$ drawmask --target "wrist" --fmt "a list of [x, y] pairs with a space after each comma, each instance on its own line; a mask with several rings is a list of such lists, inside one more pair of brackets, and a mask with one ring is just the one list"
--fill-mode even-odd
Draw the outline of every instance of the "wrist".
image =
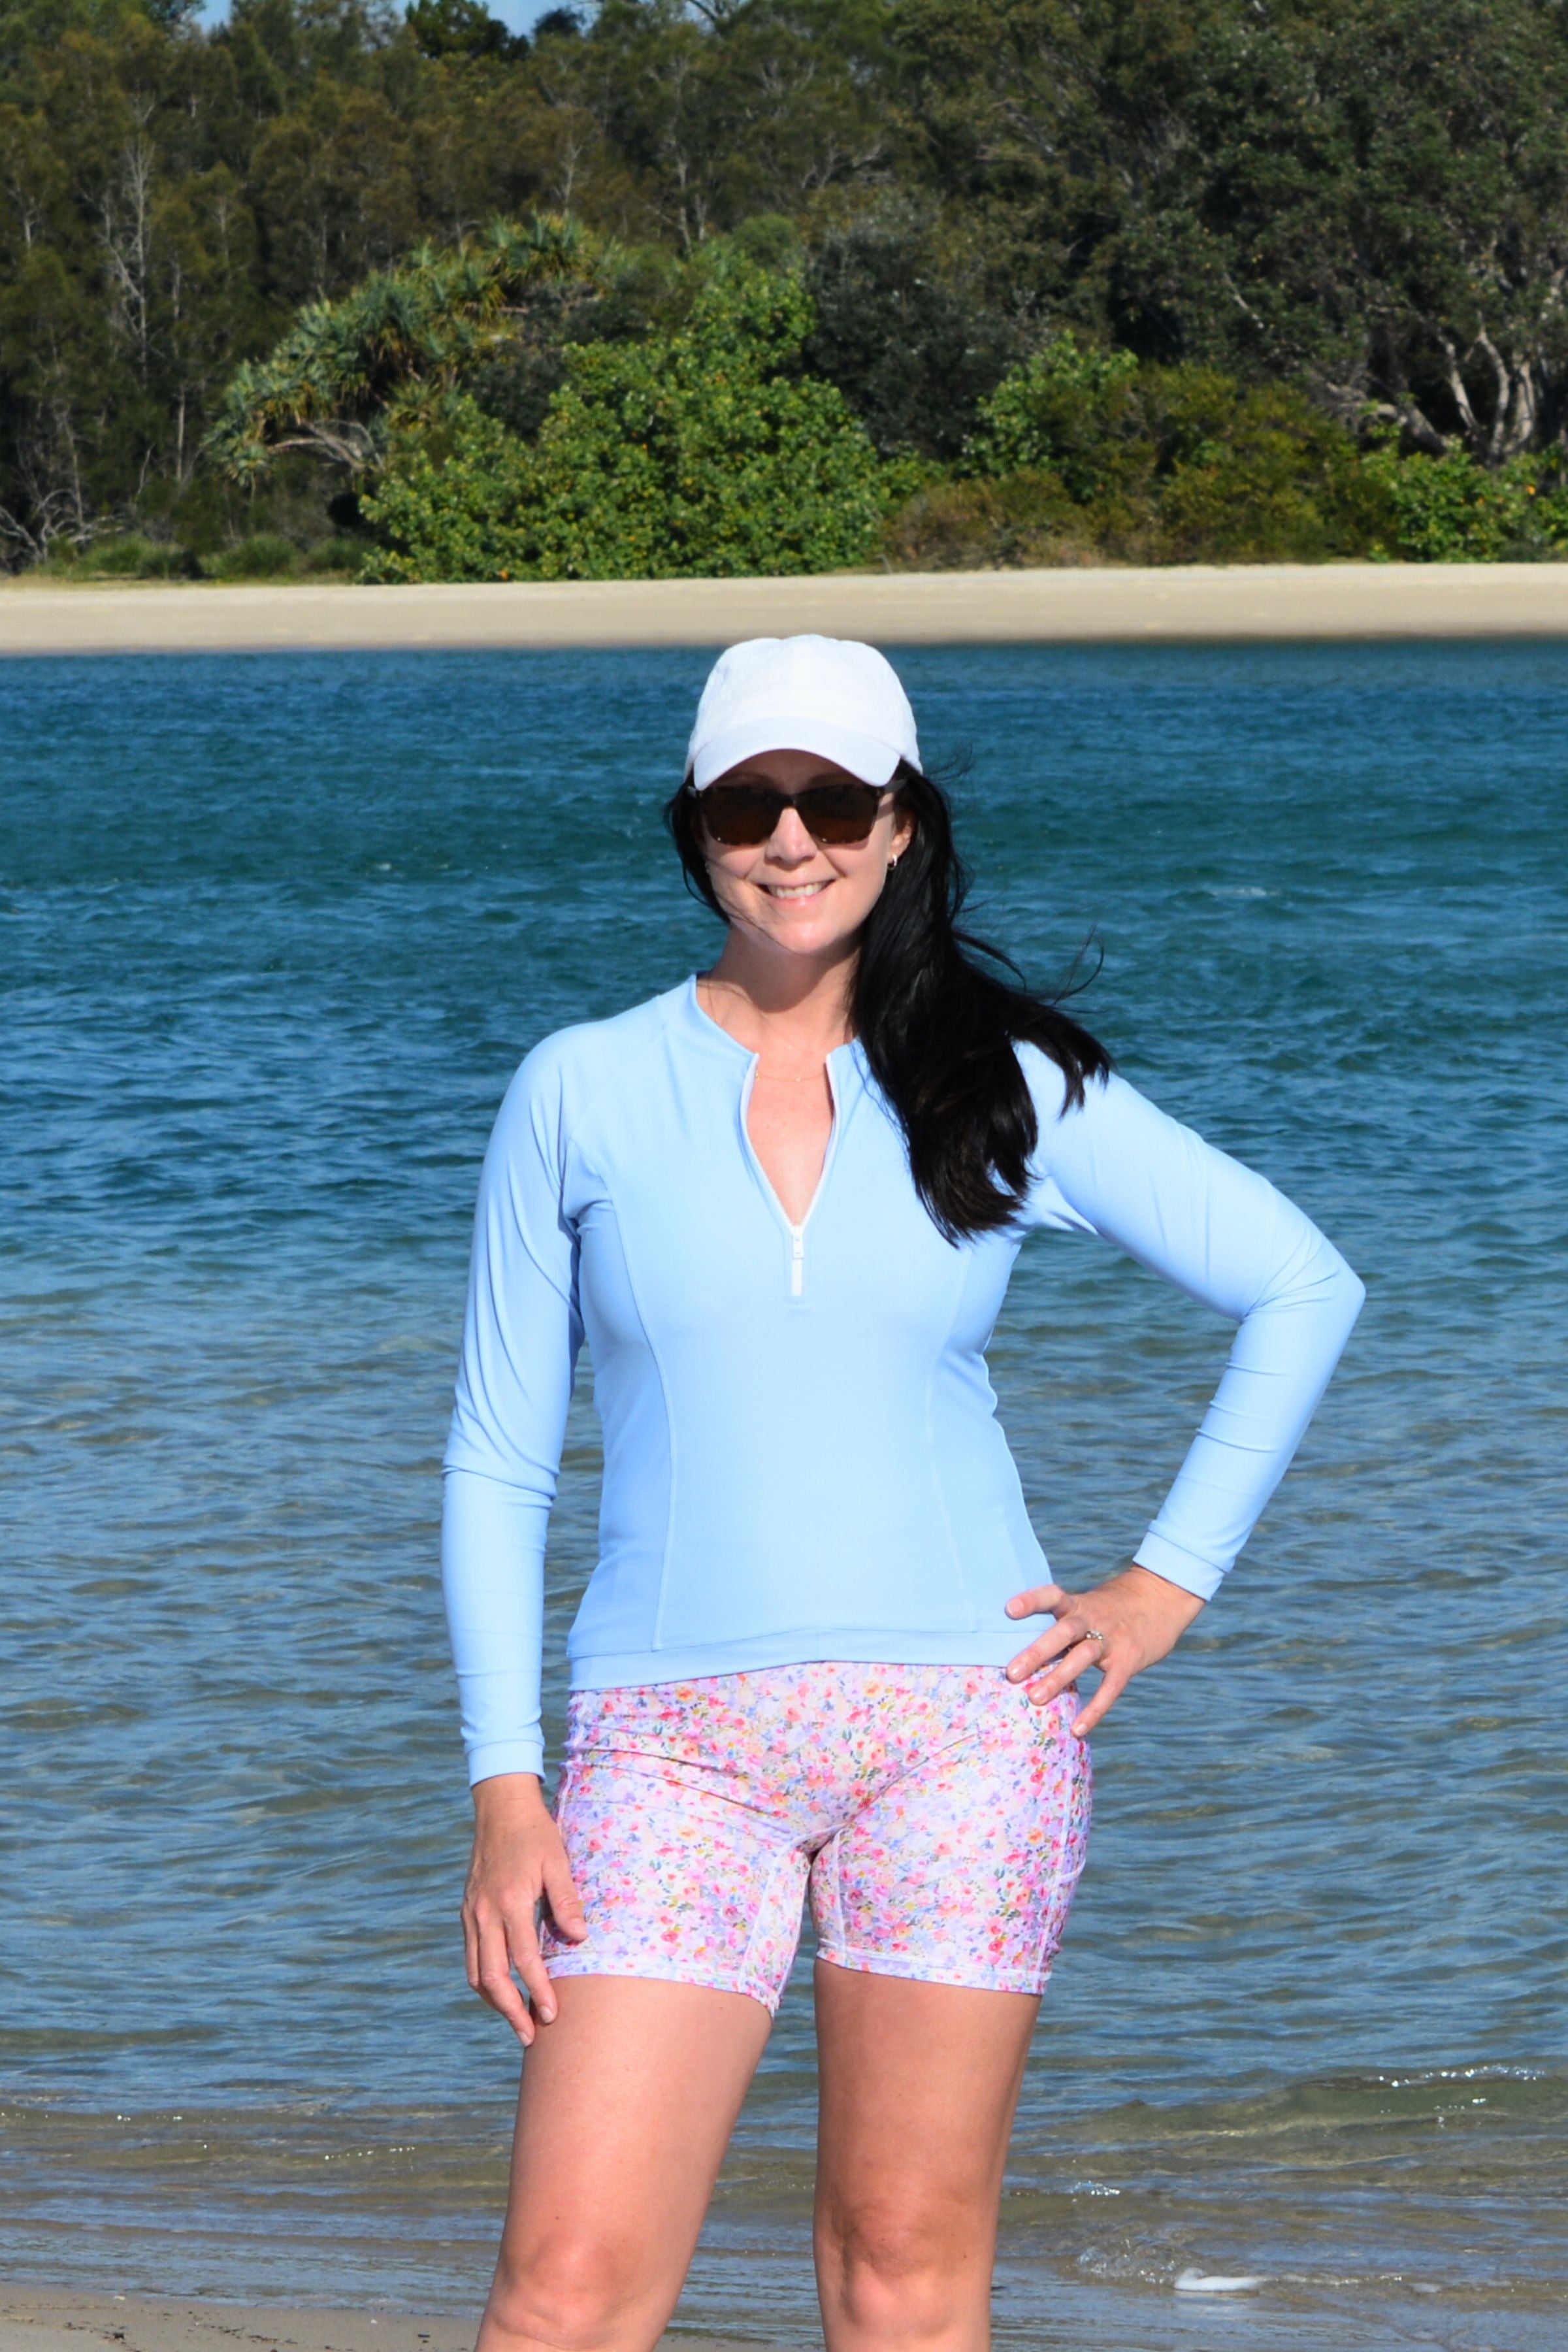
[[1193, 1622], [1206, 1604], [1205, 1598], [1141, 1562], [1134, 1560], [1121, 1572], [1143, 1586], [1150, 1595], [1181, 1617], [1184, 1624]]
[[476, 1820], [481, 1822], [545, 1810], [541, 1777], [535, 1773], [512, 1771], [489, 1776], [473, 1784], [471, 1793]]

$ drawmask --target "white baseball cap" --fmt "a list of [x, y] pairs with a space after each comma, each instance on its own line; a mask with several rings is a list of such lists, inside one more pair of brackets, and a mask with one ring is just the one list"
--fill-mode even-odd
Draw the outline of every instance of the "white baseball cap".
[[784, 638], [759, 638], [737, 644], [720, 656], [704, 686], [689, 746], [688, 771], [696, 788], [705, 788], [739, 763], [763, 751], [788, 749], [815, 753], [871, 785], [887, 785], [902, 759], [918, 768], [920, 758], [914, 716], [899, 677], [884, 656], [871, 646], [810, 634]]

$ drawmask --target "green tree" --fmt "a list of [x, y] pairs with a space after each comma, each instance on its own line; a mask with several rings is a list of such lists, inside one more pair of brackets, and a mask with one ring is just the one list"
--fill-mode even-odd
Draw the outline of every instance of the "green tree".
[[357, 476], [381, 462], [390, 422], [400, 415], [405, 424], [442, 404], [444, 396], [517, 339], [528, 309], [541, 289], [565, 280], [590, 280], [603, 261], [599, 250], [571, 223], [546, 215], [521, 227], [498, 219], [482, 236], [447, 255], [424, 247], [400, 270], [375, 274], [339, 302], [311, 304], [268, 359], [245, 363], [236, 373], [208, 435], [209, 450], [237, 482], [253, 482], [282, 451], [307, 450]]
[[1152, 469], [1154, 451], [1137, 397], [1140, 364], [1131, 352], [1082, 347], [1069, 330], [1009, 373], [980, 406], [978, 429], [964, 446], [968, 470], [997, 477], [1025, 469], [1055, 471], [1071, 499], [1081, 504], [1104, 496], [1131, 467], [1140, 474]]
[[1198, 361], [1251, 377], [1303, 381], [1348, 422], [1371, 403], [1421, 446], [1438, 452], [1454, 437], [1489, 464], [1559, 437], [1568, 411], [1568, 18], [1542, 0], [1283, 0], [1268, 8], [1213, 0], [906, 0], [898, 17], [931, 185], [984, 219], [1014, 279], [1057, 317], [1161, 362]]
[[956, 459], [974, 423], [976, 404], [1027, 350], [1038, 331], [989, 283], [987, 243], [908, 194], [889, 192], [820, 232], [808, 252], [805, 276], [817, 319], [805, 352], [807, 365], [842, 388], [884, 454], [910, 453], [934, 460]]
[[837, 389], [799, 373], [799, 355], [813, 320], [801, 283], [731, 257], [709, 275], [685, 328], [633, 343], [578, 344], [567, 352], [568, 373], [531, 448], [463, 397], [444, 416], [398, 430], [382, 483], [363, 503], [384, 543], [366, 575], [384, 579], [662, 577], [816, 572], [851, 564], [872, 553], [887, 501], [883, 472], [868, 437]]
[[1479, 464], [1465, 449], [1454, 448], [1436, 457], [1419, 456], [1404, 459], [1387, 446], [1370, 457], [1366, 469], [1385, 498], [1391, 517], [1387, 552], [1415, 562], [1486, 562], [1563, 557], [1568, 551], [1568, 489], [1560, 467], [1521, 455], [1491, 470]]
[[525, 35], [513, 36], [501, 21], [492, 16], [481, 0], [415, 0], [405, 9], [405, 18], [423, 55], [429, 58], [510, 58], [526, 56], [531, 46]]
[[965, 447], [966, 468], [988, 482], [1019, 481], [1037, 517], [1108, 552], [1156, 560], [1310, 560], [1366, 551], [1385, 518], [1381, 479], [1366, 476], [1353, 441], [1299, 392], [1283, 385], [1248, 385], [1212, 367], [1142, 365], [1131, 353], [1085, 347], [1065, 333], [1007, 375], [981, 407], [979, 428]]

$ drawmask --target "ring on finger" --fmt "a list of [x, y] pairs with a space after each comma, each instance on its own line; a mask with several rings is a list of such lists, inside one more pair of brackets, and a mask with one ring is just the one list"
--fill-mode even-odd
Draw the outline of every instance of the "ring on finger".
[[1108, 1645], [1107, 1636], [1097, 1629], [1085, 1629], [1079, 1640], [1086, 1642], [1091, 1642], [1097, 1644], [1102, 1657]]

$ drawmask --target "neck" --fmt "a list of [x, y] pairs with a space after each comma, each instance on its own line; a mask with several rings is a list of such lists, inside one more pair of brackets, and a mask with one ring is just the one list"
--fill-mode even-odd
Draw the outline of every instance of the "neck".
[[821, 959], [769, 953], [731, 925], [722, 950], [706, 978], [725, 1027], [754, 1048], [764, 1035], [787, 1041], [800, 1050], [825, 1055], [850, 1036], [849, 1003], [857, 958], [854, 942]]

